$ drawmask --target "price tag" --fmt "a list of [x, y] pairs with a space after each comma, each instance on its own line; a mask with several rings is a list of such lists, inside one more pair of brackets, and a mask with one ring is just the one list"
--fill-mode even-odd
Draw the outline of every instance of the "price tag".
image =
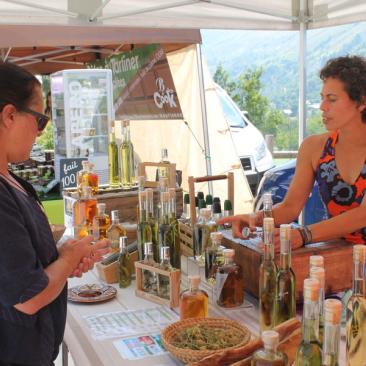
[[88, 159], [82, 158], [68, 158], [66, 159], [61, 159], [60, 162], [60, 179], [61, 189], [68, 188], [72, 188], [77, 186], [77, 172], [81, 170], [82, 170], [82, 161], [86, 160]]

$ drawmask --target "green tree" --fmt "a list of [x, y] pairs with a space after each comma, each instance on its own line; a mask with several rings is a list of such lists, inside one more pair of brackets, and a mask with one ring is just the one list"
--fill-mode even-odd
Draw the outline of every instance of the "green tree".
[[47, 125], [41, 136], [37, 138], [36, 143], [41, 146], [45, 149], [54, 149], [54, 143], [53, 124], [51, 120]]
[[235, 82], [231, 81], [228, 73], [223, 67], [221, 63], [217, 66], [217, 68], [213, 77], [214, 81], [224, 89], [231, 96], [235, 94], [236, 85]]

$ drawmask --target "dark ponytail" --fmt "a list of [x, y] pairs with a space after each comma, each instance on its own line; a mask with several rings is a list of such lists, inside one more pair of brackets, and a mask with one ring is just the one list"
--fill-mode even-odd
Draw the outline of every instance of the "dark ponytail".
[[18, 108], [28, 107], [31, 102], [35, 86], [41, 85], [37, 78], [32, 74], [26, 70], [12, 63], [4, 62], [0, 62], [0, 111], [8, 104], [12, 104]]

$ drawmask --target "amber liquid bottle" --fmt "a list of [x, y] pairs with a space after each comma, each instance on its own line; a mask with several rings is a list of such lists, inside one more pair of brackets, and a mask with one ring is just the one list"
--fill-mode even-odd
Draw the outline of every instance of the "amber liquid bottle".
[[81, 199], [80, 197], [74, 206], [74, 219], [75, 237], [81, 238], [88, 235], [92, 233], [92, 226], [93, 220], [97, 212], [97, 200], [92, 197], [92, 193], [91, 187], [85, 185], [82, 189]]
[[118, 252], [119, 248], [120, 238], [125, 236], [127, 235], [127, 231], [126, 230], [122, 225], [119, 220], [119, 214], [118, 210], [115, 210], [111, 211], [111, 221], [112, 221], [111, 225], [107, 230], [107, 236], [111, 243], [110, 245], [112, 254], [114, 252]]
[[234, 263], [234, 259], [235, 251], [232, 249], [223, 249], [224, 259], [224, 265], [218, 267], [216, 275], [216, 288], [217, 304], [223, 307], [230, 308], [239, 306], [243, 303], [244, 297], [244, 293], [243, 276], [242, 269], [240, 265]]
[[93, 222], [93, 235], [95, 239], [96, 240], [100, 240], [106, 238], [107, 238], [107, 231], [110, 226], [110, 216], [105, 213], [106, 205], [105, 203], [99, 203], [98, 202], [97, 207], [98, 214], [94, 217]]
[[188, 276], [189, 284], [189, 289], [182, 292], [180, 296], [180, 318], [181, 320], [189, 318], [200, 318], [208, 316], [208, 294], [204, 291], [199, 289], [200, 277], [198, 276]]
[[85, 159], [82, 163], [83, 169], [77, 173], [77, 189], [79, 197], [81, 197], [82, 191], [82, 187], [87, 186], [91, 187], [92, 191], [92, 195], [96, 195], [98, 192], [98, 183], [99, 179], [97, 174], [93, 172], [93, 164], [86, 160]]

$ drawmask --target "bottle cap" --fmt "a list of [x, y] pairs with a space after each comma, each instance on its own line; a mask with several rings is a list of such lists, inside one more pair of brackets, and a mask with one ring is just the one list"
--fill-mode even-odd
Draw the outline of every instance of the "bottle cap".
[[233, 249], [224, 249], [223, 252], [224, 257], [227, 258], [233, 258], [235, 255], [235, 250]]
[[198, 207], [198, 204], [199, 200], [197, 196], [195, 198], [195, 207]]
[[145, 182], [146, 180], [145, 176], [138, 176], [137, 179], [137, 183], [140, 190], [144, 189]]
[[106, 204], [104, 203], [97, 203], [97, 208], [98, 212], [104, 212], [106, 208]]
[[264, 218], [263, 219], [263, 231], [274, 231], [274, 220], [275, 219], [266, 217]]
[[192, 276], [188, 276], [188, 280], [192, 287], [198, 287], [200, 283], [201, 280], [199, 275], [196, 275]]
[[161, 247], [160, 251], [161, 255], [161, 259], [163, 260], [167, 260], [170, 259], [170, 247], [168, 246], [165, 246]]
[[213, 198], [211, 194], [207, 194], [206, 197], [206, 204], [208, 205], [212, 205], [213, 203]]
[[117, 210], [112, 210], [111, 213], [111, 220], [114, 221], [119, 221], [119, 211]]
[[324, 267], [324, 257], [319, 255], [313, 255], [309, 257], [310, 267]]
[[184, 195], [184, 204], [189, 204], [190, 203], [189, 194], [187, 193], [185, 194]]
[[168, 157], [168, 149], [166, 148], [162, 148], [161, 153], [162, 160], [166, 160]]
[[340, 300], [334, 299], [326, 299], [324, 303], [324, 321], [331, 324], [335, 325], [340, 324], [341, 320], [342, 310], [342, 303]]
[[222, 212], [221, 208], [221, 204], [220, 201], [214, 201], [212, 206], [212, 210], [214, 214], [221, 214]]
[[200, 209], [205, 208], [206, 208], [206, 203], [204, 199], [199, 199], [198, 206]]
[[145, 255], [153, 254], [153, 243], [151, 242], [146, 242], [144, 245], [144, 251]]
[[219, 197], [214, 197], [213, 200], [213, 202], [221, 202]]
[[130, 121], [128, 120], [123, 120], [122, 123], [123, 128], [124, 127], [128, 127], [130, 125]]
[[320, 284], [318, 280], [313, 278], [308, 278], [304, 280], [304, 286], [303, 290], [304, 294], [304, 299], [310, 300], [313, 301], [318, 301], [319, 297]]
[[324, 268], [320, 267], [311, 267], [310, 270], [310, 278], [313, 278], [318, 280], [320, 284], [320, 287], [324, 289], [325, 285], [325, 272]]
[[363, 262], [365, 262], [366, 260], [366, 246], [364, 245], [354, 245], [353, 248], [353, 253], [354, 261]]
[[281, 224], [280, 227], [280, 240], [283, 241], [290, 241], [291, 239], [291, 231], [292, 227], [291, 224]]
[[211, 232], [210, 237], [211, 241], [212, 241], [219, 242], [217, 241], [221, 242], [221, 241], [223, 237], [223, 236], [222, 232]]
[[200, 211], [200, 216], [201, 216], [207, 219], [208, 220], [211, 216], [211, 210], [208, 208], [201, 208]]
[[265, 330], [267, 331], [263, 331], [261, 337], [265, 347], [273, 348], [276, 347], [279, 343], [279, 333], [273, 330]]
[[204, 193], [200, 191], [197, 193], [198, 200], [199, 199], [204, 199]]
[[127, 236], [121, 236], [119, 239], [119, 244], [120, 250], [128, 248], [127, 247]]
[[230, 200], [225, 200], [224, 203], [224, 211], [231, 211], [232, 209], [232, 204]]

